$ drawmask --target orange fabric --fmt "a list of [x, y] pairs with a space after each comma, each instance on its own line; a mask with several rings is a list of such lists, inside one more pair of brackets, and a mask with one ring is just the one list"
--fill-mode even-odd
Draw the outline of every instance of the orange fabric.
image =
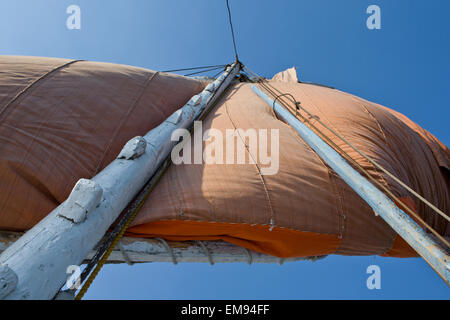
[[127, 236], [144, 237], [148, 238], [159, 237], [169, 240], [179, 241], [194, 240], [222, 240], [254, 251], [268, 254], [284, 258], [325, 255], [330, 254], [335, 252], [341, 241], [338, 236], [305, 232], [284, 228], [275, 228], [269, 232], [269, 226], [241, 224], [219, 223], [200, 221], [162, 220], [129, 228], [126, 234]]
[[425, 141], [432, 151], [434, 155], [440, 166], [450, 171], [450, 150], [432, 134], [422, 128], [404, 115], [394, 110], [382, 106], [381, 107], [394, 115], [409, 127], [415, 132], [420, 135], [423, 140]]
[[387, 252], [386, 253], [381, 255], [382, 256], [388, 257], [407, 258], [414, 257], [418, 257], [418, 256], [417, 252], [400, 236], [398, 234], [394, 241], [392, 248]]

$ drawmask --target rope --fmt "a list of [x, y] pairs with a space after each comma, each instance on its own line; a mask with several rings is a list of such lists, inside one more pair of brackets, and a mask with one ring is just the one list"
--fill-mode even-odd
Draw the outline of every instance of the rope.
[[159, 241], [160, 241], [163, 246], [166, 250], [171, 256], [173, 264], [176, 265], [177, 265], [178, 262], [177, 261], [172, 248], [167, 242], [167, 241], [161, 238], [154, 238]]
[[235, 36], [232, 22], [231, 15], [231, 11], [229, 6], [229, 2], [230, 1], [226, 0], [226, 2], [228, 13], [229, 23], [231, 31], [234, 48], [235, 55], [236, 61], [239, 61], [238, 56], [236, 44], [235, 40]]
[[126, 251], [123, 246], [121, 241], [119, 241], [118, 244], [119, 251], [120, 251], [125, 261], [128, 265], [134, 265], [134, 264], [131, 260], [126, 252]]
[[[357, 163], [350, 155], [337, 145], [325, 134], [310, 121], [306, 118], [296, 112], [296, 116], [298, 115], [302, 121], [307, 123], [324, 139], [348, 161], [358, 168], [362, 172], [374, 183], [386, 193], [407, 212], [419, 221], [448, 247], [450, 247], [449, 242], [424, 221], [422, 218], [405, 204], [386, 187], [379, 182], [368, 172]], [[328, 130], [351, 147], [355, 151], [372, 163], [378, 168], [391, 176], [395, 177], [394, 175], [377, 163], [355, 147], [349, 142], [335, 131], [322, 122], [319, 117], [312, 115], [309, 111], [304, 108], [289, 94], [284, 94], [274, 87], [266, 80], [245, 67], [247, 70], [257, 78], [257, 82], [273, 96], [279, 99], [282, 105], [288, 109], [292, 114], [293, 108], [284, 101], [282, 95], [286, 96], [290, 95], [294, 101], [290, 101], [295, 103], [296, 107], [295, 112], [298, 106], [300, 108], [307, 113], [311, 120], [312, 117]], [[413, 189], [413, 195], [419, 195]], [[399, 181], [404, 185], [398, 178], [395, 179]], [[419, 199], [423, 198], [421, 195]]]
[[215, 79], [222, 73], [222, 70], [220, 70], [220, 71], [212, 76], [212, 78], [216, 78]]
[[197, 241], [202, 248], [209, 261], [210, 265], [213, 266], [214, 264], [212, 256], [210, 252], [206, 246], [203, 242], [204, 241]]
[[201, 71], [190, 73], [183, 76], [189, 76], [193, 75], [207, 72], [212, 71], [223, 68], [223, 66], [219, 66], [221, 67], [216, 67], [209, 69]]
[[[118, 231], [115, 237], [109, 237], [113, 239], [106, 251], [101, 257], [94, 269], [76, 296], [74, 300], [81, 300], [84, 295], [87, 291], [99, 272], [118, 243], [123, 236], [124, 233], [143, 205], [144, 201], [148, 196], [169, 166], [170, 160], [168, 159], [151, 179], [148, 183], [135, 199], [120, 223], [115, 227], [114, 231]], [[83, 271], [83, 273], [89, 273], [88, 267], [93, 264], [91, 262]], [[101, 251], [97, 251], [97, 255]]]
[[203, 69], [219, 67], [223, 67], [227, 66], [226, 64], [222, 64], [222, 65], [202, 66], [198, 67], [185, 68], [181, 69], [176, 69], [161, 71], [159, 72], [167, 72], [165, 73], [172, 72], [185, 71], [194, 70]]
[[251, 251], [250, 251], [247, 249], [243, 247], [248, 258], [248, 262], [247, 260], [248, 265], [251, 265], [253, 261], [253, 257], [252, 256]]

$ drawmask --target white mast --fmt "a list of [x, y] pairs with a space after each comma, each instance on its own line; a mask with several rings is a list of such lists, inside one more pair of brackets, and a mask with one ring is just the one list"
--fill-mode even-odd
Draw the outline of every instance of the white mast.
[[90, 180], [82, 179], [78, 181], [68, 199], [3, 252], [0, 256], [0, 299], [52, 299], [67, 280], [66, 270], [69, 266], [81, 264], [123, 210], [155, 172], [171, 151], [175, 142], [171, 141], [171, 135], [174, 130], [180, 128], [188, 129], [201, 112], [211, 106], [228, 86], [241, 69], [241, 64], [236, 60], [221, 76], [211, 83], [199, 94], [191, 98], [187, 104], [175, 112], [163, 123], [142, 137], [135, 137], [126, 144], [116, 160]]

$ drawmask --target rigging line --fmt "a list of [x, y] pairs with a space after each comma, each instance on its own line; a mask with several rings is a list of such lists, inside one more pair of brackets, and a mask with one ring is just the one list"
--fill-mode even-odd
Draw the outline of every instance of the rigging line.
[[196, 72], [190, 73], [183, 76], [189, 76], [193, 75], [207, 72], [212, 71], [223, 68], [221, 67], [217, 67], [209, 69]]
[[[320, 119], [316, 118], [317, 121], [324, 127], [354, 150], [356, 152], [368, 161], [377, 168], [383, 172], [419, 199], [427, 205], [433, 210], [444, 218], [448, 221], [450, 221], [450, 217], [448, 217], [445, 213], [430, 202], [398, 178], [392, 173], [379, 164], [378, 163], [356, 147], [346, 139], [339, 134], [333, 129], [325, 124]], [[309, 111], [300, 105], [298, 106], [311, 117], [315, 117]], [[254, 73], [249, 69], [245, 67], [249, 72], [257, 76], [257, 78], [262, 79], [262, 77], [260, 77]], [[267, 82], [271, 87], [279, 93], [281, 93], [279, 90], [272, 86]], [[293, 98], [289, 99], [295, 103]]]
[[232, 22], [231, 15], [231, 11], [229, 5], [229, 0], [226, 0], [226, 2], [228, 13], [229, 23], [231, 31], [234, 48], [235, 55], [236, 61], [239, 61], [238, 56], [236, 44], [235, 40], [235, 36]]
[[[135, 199], [125, 215], [114, 229], [111, 236], [108, 239], [97, 252], [96, 254], [98, 263], [95, 268], [89, 276], [76, 296], [74, 300], [81, 300], [100, 271], [110, 255], [121, 239], [135, 217], [142, 207], [147, 197], [159, 181], [165, 171], [166, 171], [170, 164], [170, 157], [163, 164], [155, 175], [151, 179], [148, 183]], [[88, 266], [83, 270], [83, 274], [87, 275], [94, 265], [97, 262], [92, 259]], [[100, 249], [106, 249], [103, 255]], [[101, 255], [101, 259], [97, 258]]]
[[224, 64], [220, 65], [213, 65], [209, 66], [195, 67], [189, 68], [177, 69], [161, 71], [159, 72], [172, 72], [183, 71], [194, 70], [210, 68], [217, 67], [224, 67], [228, 66], [227, 64]]
[[[419, 221], [447, 246], [450, 247], [449, 242], [430, 226], [415, 212], [405, 204], [397, 197], [386, 187], [379, 182], [373, 177], [352, 158], [343, 150], [338, 146], [325, 134], [307, 119], [299, 114], [301, 120], [309, 124], [317, 132], [332, 146], [337, 150], [351, 163], [355, 166], [369, 178], [373, 182], [380, 188], [386, 192], [394, 201], [404, 208], [409, 214], [413, 216]], [[264, 82], [259, 82], [270, 94], [274, 96], [278, 96], [269, 88], [267, 86]], [[292, 114], [292, 107], [288, 106], [284, 101], [281, 99], [283, 106], [287, 108]]]
[[217, 78], [222, 72], [222, 70], [219, 71], [219, 72], [215, 74], [212, 78]]

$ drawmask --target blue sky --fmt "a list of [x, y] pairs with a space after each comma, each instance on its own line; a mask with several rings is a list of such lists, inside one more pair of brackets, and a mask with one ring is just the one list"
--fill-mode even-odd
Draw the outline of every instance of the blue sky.
[[[448, 146], [450, 142], [449, 118], [450, 28], [448, 17], [450, 0], [343, 0], [304, 0], [300, 1], [230, 0], [240, 59], [253, 70], [268, 77], [291, 66], [296, 66], [301, 80], [322, 83], [392, 108], [406, 115], [434, 134]], [[234, 59], [224, 0], [131, 0], [127, 1], [83, 0], [10, 0], [0, 2], [0, 54], [60, 57], [119, 63], [159, 70], [228, 63]], [[323, 261], [290, 263], [282, 265], [262, 265], [228, 264], [211, 266], [204, 264], [182, 264], [175, 266], [165, 263], [128, 266], [124, 265], [105, 266], [85, 297], [89, 299], [170, 299], [174, 298], [231, 299], [343, 299], [350, 298], [373, 299], [450, 299], [450, 290], [423, 260], [373, 257], [351, 257], [331, 256]], [[366, 286], [366, 268], [373, 264], [381, 266], [382, 290], [368, 290]], [[81, 7], [81, 30], [67, 30], [66, 25], [66, 9], [71, 3]], [[381, 7], [381, 30], [367, 30], [366, 25], [366, 9], [371, 3]]]

